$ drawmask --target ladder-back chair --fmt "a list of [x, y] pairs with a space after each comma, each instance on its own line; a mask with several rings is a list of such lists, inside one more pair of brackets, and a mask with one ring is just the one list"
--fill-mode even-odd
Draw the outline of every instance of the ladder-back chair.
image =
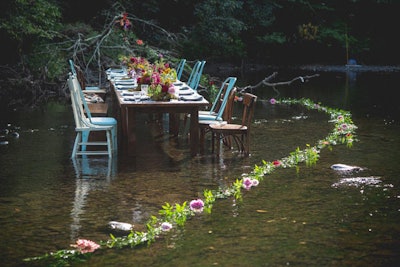
[[229, 123], [225, 124], [217, 123], [209, 125], [212, 135], [212, 148], [214, 153], [214, 146], [215, 140], [217, 143], [217, 154], [219, 156], [221, 139], [232, 137], [236, 143], [238, 147], [239, 151], [245, 155], [249, 155], [250, 141], [250, 130], [251, 122], [254, 114], [255, 104], [258, 97], [254, 95], [249, 93], [245, 93], [243, 97], [243, 111], [241, 124], [235, 124]]
[[[79, 85], [74, 75], [70, 75], [68, 79], [68, 86], [70, 90], [71, 96], [71, 104], [72, 106], [75, 124], [75, 129], [77, 133], [75, 140], [71, 157], [74, 158], [80, 155], [108, 155], [111, 159], [113, 156], [113, 152], [116, 151], [116, 145], [117, 145], [112, 136], [114, 125], [95, 125], [86, 117], [79, 94], [80, 88], [75, 85]], [[95, 131], [104, 131], [106, 135], [106, 142], [93, 141], [89, 141], [88, 138], [89, 133]], [[108, 150], [87, 150], [85, 146], [106, 146]]]

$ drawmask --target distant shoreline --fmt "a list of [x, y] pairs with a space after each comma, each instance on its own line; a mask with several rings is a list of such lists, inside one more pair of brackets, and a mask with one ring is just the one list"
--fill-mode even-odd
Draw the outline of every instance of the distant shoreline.
[[386, 66], [364, 65], [313, 65], [306, 65], [298, 67], [303, 70], [307, 70], [325, 72], [350, 72], [348, 71], [357, 72], [399, 72], [400, 70], [400, 66]]

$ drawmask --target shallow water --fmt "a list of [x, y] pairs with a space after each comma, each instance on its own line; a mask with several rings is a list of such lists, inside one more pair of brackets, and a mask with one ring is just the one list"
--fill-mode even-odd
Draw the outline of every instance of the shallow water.
[[[299, 107], [289, 107], [269, 104], [268, 99], [284, 97], [306, 97], [325, 106], [349, 110], [358, 129], [356, 133], [359, 140], [352, 147], [334, 146], [332, 150], [324, 149], [317, 164], [311, 167], [300, 164], [299, 169], [279, 169], [264, 178], [259, 186], [243, 193], [243, 202], [230, 199], [216, 201], [211, 214], [191, 217], [184, 227], [170, 232], [151, 245], [130, 249], [98, 251], [86, 262], [76, 266], [326, 266], [394, 266], [400, 259], [400, 190], [398, 162], [400, 158], [400, 108], [394, 95], [400, 80], [400, 74], [361, 73], [349, 80], [345, 73], [322, 73], [320, 78], [315, 78], [304, 84], [279, 89], [279, 95], [270, 88], [257, 89], [254, 93], [259, 96], [252, 133], [251, 157], [241, 157], [234, 151], [225, 150], [219, 160], [210, 153], [210, 142], [206, 143], [204, 155], [194, 158], [189, 156], [187, 139], [183, 136], [172, 138], [158, 125], [149, 121], [147, 116], [142, 116], [143, 126], [138, 134], [138, 143], [135, 153], [128, 153], [120, 148], [118, 159], [110, 162], [105, 158], [71, 161], [70, 156], [74, 138], [73, 117], [69, 106], [50, 103], [40, 110], [27, 113], [11, 112], [0, 115], [1, 128], [17, 126], [19, 137], [5, 136], [9, 144], [0, 146], [0, 219], [3, 241], [0, 245], [0, 256], [3, 266], [20, 266], [22, 259], [69, 247], [78, 237], [96, 241], [107, 240], [111, 231], [106, 226], [110, 220], [132, 223], [141, 231], [151, 215], [156, 215], [164, 203], [181, 203], [201, 196], [204, 189], [215, 189], [219, 186], [231, 183], [263, 160], [270, 161], [284, 157], [298, 147], [303, 148], [308, 144], [313, 145], [329, 133], [332, 126], [327, 115]], [[330, 166], [337, 163], [359, 166], [364, 170], [351, 173], [342, 173], [332, 170]], [[277, 78], [285, 80], [305, 73], [287, 73]], [[354, 178], [360, 178], [357, 183], [340, 183]], [[364, 183], [371, 177], [377, 179], [378, 183]], [[241, 111], [239, 106], [234, 108], [237, 114]]]

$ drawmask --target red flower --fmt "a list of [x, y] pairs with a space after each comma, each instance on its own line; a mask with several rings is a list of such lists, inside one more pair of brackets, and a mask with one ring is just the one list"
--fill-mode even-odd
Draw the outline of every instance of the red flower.
[[275, 160], [274, 162], [273, 160], [273, 165], [276, 166], [276, 167], [281, 165], [281, 162], [277, 160]]
[[137, 45], [141, 45], [140, 46], [144, 44], [143, 40], [139, 39], [136, 40]]

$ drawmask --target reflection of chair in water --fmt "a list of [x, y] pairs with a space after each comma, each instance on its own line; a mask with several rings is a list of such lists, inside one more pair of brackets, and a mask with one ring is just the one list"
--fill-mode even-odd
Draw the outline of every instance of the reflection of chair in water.
[[70, 214], [72, 219], [72, 222], [70, 226], [71, 230], [70, 239], [74, 242], [80, 236], [81, 218], [84, 214], [87, 197], [90, 191], [96, 189], [103, 189], [107, 187], [111, 181], [112, 177], [116, 175], [116, 157], [110, 158], [105, 157], [97, 158], [82, 156], [82, 158], [72, 158], [73, 164], [76, 174], [76, 183], [75, 196], [72, 209]]
[[116, 174], [117, 170], [117, 165], [116, 161], [117, 161], [116, 157], [111, 158], [107, 158], [101, 157], [102, 158], [94, 157], [88, 157], [84, 155], [80, 158], [72, 158], [73, 163], [77, 179], [78, 178], [88, 178], [105, 177], [108, 181]]

